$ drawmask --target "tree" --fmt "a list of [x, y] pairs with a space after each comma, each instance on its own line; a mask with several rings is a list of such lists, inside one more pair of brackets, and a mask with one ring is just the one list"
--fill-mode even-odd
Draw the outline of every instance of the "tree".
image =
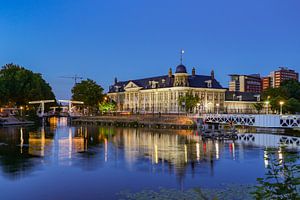
[[191, 93], [193, 92], [187, 92], [184, 96], [180, 96], [178, 100], [179, 104], [180, 105], [184, 105], [185, 111], [188, 112], [192, 112], [195, 107], [196, 107], [198, 102], [199, 102], [199, 97], [197, 96], [195, 96]]
[[90, 79], [88, 79], [83, 81], [82, 81], [74, 86], [72, 89], [72, 99], [75, 100], [79, 101], [83, 101], [85, 105], [89, 106], [92, 109], [98, 109], [98, 106], [100, 102], [102, 102], [104, 96], [102, 92], [103, 92], [103, 88], [94, 81]]
[[101, 103], [99, 103], [99, 108], [100, 112], [104, 112], [102, 113], [114, 111], [116, 108], [116, 103], [113, 101], [108, 101], [110, 102], [105, 101]]
[[254, 104], [253, 105], [253, 106], [258, 113], [260, 113], [263, 108], [263, 103], [259, 102], [258, 102]]
[[0, 71], [0, 105], [17, 106], [24, 105], [28, 103], [29, 101], [45, 99], [55, 99], [55, 96], [49, 84], [43, 79], [41, 74], [37, 73], [33, 73], [33, 72], [22, 67], [18, 65], [12, 64], [5, 64]]
[[298, 81], [294, 80], [287, 80], [283, 82], [280, 88], [283, 90], [286, 95], [290, 98], [294, 98], [298, 100], [300, 100], [300, 83]]
[[291, 113], [300, 112], [300, 104], [299, 100], [298, 100], [294, 98], [290, 98], [286, 103], [285, 108], [287, 109], [285, 110]]
[[298, 81], [294, 80], [288, 80], [283, 82], [279, 88], [270, 88], [263, 92], [262, 97], [263, 101], [269, 101], [272, 110], [279, 110], [280, 108], [280, 103], [278, 102], [282, 101], [284, 102], [283, 109], [284, 111], [288, 111], [289, 113], [293, 113], [300, 112], [300, 84]]
[[[299, 156], [297, 152], [288, 152], [284, 147], [280, 147], [280, 149], [267, 149], [267, 155], [264, 159], [268, 161], [267, 171], [264, 178], [257, 178], [258, 183], [260, 183], [256, 186], [256, 190], [253, 193], [255, 199], [280, 199], [284, 200], [295, 199], [299, 199], [300, 197], [299, 193], [300, 177], [300, 167], [297, 163]], [[278, 158], [279, 151], [282, 155], [282, 158]]]

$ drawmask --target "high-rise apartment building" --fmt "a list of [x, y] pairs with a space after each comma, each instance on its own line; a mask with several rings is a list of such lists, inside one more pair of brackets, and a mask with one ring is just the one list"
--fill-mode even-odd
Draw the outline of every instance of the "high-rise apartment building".
[[278, 70], [271, 72], [269, 76], [265, 77], [262, 78], [262, 86], [263, 90], [267, 89], [271, 87], [273, 88], [277, 88], [286, 80], [299, 80], [299, 74], [293, 70], [289, 69], [285, 67], [279, 67], [279, 70]]

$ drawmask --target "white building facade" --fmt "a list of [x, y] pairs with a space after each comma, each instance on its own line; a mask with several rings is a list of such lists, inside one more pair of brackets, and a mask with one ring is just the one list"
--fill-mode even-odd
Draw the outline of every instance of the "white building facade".
[[109, 98], [115, 101], [117, 105], [117, 111], [120, 112], [147, 113], [181, 113], [185, 112], [184, 103], [179, 106], [179, 100], [180, 96], [184, 96], [187, 92], [199, 97], [199, 101], [193, 112], [216, 112], [216, 110], [223, 110], [225, 98], [225, 90], [214, 77], [214, 72], [212, 71], [210, 76], [201, 75], [197, 75], [194, 67], [192, 73], [188, 74], [185, 66], [181, 64], [177, 66], [174, 75], [171, 68], [167, 75], [147, 78], [134, 80], [120, 81], [115, 80], [114, 85], [110, 86], [108, 94]]

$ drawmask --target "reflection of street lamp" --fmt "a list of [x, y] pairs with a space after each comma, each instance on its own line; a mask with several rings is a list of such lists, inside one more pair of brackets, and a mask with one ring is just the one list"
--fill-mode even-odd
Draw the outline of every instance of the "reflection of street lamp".
[[21, 113], [20, 114], [22, 118], [23, 112], [24, 107], [22, 106], [20, 107]]
[[218, 103], [216, 104], [217, 110], [217, 114], [219, 114], [219, 108], [220, 104]]
[[267, 101], [265, 103], [267, 107], [266, 115], [267, 113], [268, 115], [268, 111], [269, 103], [271, 102]]
[[281, 101], [279, 102], [280, 106], [280, 115], [282, 115], [282, 109], [284, 102], [285, 101]]
[[197, 103], [197, 106], [198, 114], [200, 114], [200, 103]]

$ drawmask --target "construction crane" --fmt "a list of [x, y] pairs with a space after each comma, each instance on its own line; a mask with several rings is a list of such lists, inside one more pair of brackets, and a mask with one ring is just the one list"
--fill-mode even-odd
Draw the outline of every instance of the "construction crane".
[[66, 76], [62, 76], [59, 78], [64, 78], [73, 79], [76, 86], [77, 82], [78, 84], [77, 80], [81, 80], [84, 78], [79, 76], [77, 76], [76, 74], [73, 76], [69, 76], [71, 77]]

